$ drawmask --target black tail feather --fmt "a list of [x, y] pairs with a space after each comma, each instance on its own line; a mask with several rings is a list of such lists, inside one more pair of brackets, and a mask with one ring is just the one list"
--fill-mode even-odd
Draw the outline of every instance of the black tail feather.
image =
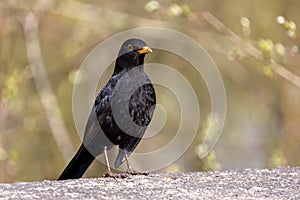
[[83, 146], [85, 145], [81, 145], [79, 149], [73, 158], [65, 169], [62, 173], [58, 179], [59, 180], [74, 179], [81, 178], [82, 176], [93, 161], [96, 158]]

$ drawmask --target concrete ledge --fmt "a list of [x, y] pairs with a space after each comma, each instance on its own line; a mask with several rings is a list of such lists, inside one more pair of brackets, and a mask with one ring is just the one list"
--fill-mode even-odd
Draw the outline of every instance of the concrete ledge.
[[221, 171], [195, 172], [169, 174], [154, 174], [147, 176], [134, 176], [124, 179], [100, 178], [83, 179], [60, 181], [22, 182], [10, 184], [0, 184], [0, 199], [163, 199], [257, 199], [300, 199], [300, 167], [283, 167], [281, 168], [256, 170], [252, 169]]

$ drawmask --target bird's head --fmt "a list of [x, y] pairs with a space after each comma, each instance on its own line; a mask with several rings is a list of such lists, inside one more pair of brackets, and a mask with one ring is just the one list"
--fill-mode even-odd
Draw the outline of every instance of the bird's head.
[[151, 48], [148, 47], [145, 42], [139, 39], [135, 38], [131, 39], [129, 39], [124, 42], [121, 47], [118, 54], [117, 63], [116, 67], [120, 68], [119, 70], [123, 69], [125, 68], [130, 69], [136, 66], [142, 65], [144, 64], [144, 60], [145, 54], [150, 53], [152, 52]]

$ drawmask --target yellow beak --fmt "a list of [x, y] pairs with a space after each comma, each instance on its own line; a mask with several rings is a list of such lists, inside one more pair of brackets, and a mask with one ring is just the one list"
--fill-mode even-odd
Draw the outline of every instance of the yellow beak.
[[140, 55], [141, 54], [152, 53], [152, 49], [146, 46], [143, 47], [143, 48], [137, 51]]

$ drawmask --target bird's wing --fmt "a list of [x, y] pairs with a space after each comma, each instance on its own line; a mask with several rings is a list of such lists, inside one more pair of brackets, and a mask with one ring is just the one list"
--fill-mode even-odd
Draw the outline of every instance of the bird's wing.
[[109, 141], [106, 137], [101, 127], [101, 125], [107, 116], [111, 115], [111, 107], [110, 102], [112, 91], [111, 87], [109, 82], [99, 93], [95, 100], [95, 102], [88, 119], [85, 130], [83, 142], [84, 144], [87, 148], [92, 145], [93, 147], [92, 143], [97, 143], [99, 144], [99, 148], [104, 145], [112, 146], [110, 145], [112, 144], [107, 141]]
[[[97, 108], [93, 107], [89, 116], [89, 118], [86, 125], [84, 136], [83, 143], [84, 141], [85, 146], [87, 146], [95, 136], [98, 133], [102, 130], [97, 117], [96, 113], [96, 109]], [[103, 114], [102, 116], [104, 116]]]

